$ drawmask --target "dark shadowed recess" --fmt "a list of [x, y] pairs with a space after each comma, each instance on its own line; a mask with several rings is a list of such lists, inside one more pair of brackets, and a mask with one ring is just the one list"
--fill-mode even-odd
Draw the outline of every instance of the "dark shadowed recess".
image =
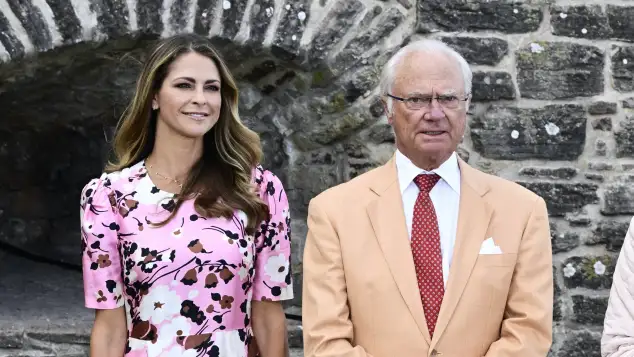
[[[145, 35], [115, 37], [104, 43], [83, 43], [70, 45], [34, 55], [28, 55], [17, 61], [0, 64], [0, 168], [0, 249], [15, 255], [24, 255], [31, 259], [57, 263], [66, 267], [80, 267], [79, 198], [82, 187], [93, 177], [98, 177], [108, 156], [108, 140], [132, 93], [145, 49], [157, 36]], [[291, 82], [308, 75], [296, 65], [283, 60], [256, 46], [238, 46], [221, 39], [213, 39], [236, 76], [241, 88], [249, 87], [241, 92], [240, 114], [246, 124], [261, 135], [265, 154], [263, 165], [277, 173], [285, 184], [288, 161], [284, 148], [284, 138], [272, 121], [280, 107], [278, 93], [286, 93], [285, 87]]]

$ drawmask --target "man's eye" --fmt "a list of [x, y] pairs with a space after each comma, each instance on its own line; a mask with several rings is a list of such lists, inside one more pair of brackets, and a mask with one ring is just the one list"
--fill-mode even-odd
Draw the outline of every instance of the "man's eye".
[[425, 102], [425, 100], [424, 98], [416, 97], [412, 97], [407, 100], [413, 103], [417, 104]]
[[448, 102], [454, 101], [458, 99], [457, 98], [456, 96], [440, 96], [438, 97], [439, 101]]

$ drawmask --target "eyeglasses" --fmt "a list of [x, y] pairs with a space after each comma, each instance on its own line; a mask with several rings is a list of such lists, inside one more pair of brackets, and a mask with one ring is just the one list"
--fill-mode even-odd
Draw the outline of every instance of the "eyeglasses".
[[458, 107], [461, 103], [469, 99], [469, 95], [463, 98], [453, 95], [439, 95], [434, 97], [432, 96], [417, 96], [405, 98], [398, 97], [391, 94], [387, 93], [387, 96], [400, 101], [404, 103], [407, 108], [413, 110], [418, 110], [424, 107], [429, 107], [433, 99], [436, 99], [439, 104], [443, 107], [449, 109], [454, 109]]

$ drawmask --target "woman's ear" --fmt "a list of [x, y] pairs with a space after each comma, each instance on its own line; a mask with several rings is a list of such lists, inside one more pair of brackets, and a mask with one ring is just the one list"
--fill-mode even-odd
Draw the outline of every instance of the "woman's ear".
[[152, 109], [154, 110], [158, 110], [159, 108], [158, 102], [155, 97], [152, 101]]

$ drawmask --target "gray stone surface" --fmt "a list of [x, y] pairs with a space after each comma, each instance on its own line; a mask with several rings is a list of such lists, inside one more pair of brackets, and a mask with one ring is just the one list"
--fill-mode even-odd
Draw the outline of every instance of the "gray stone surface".
[[611, 285], [611, 279], [614, 272], [614, 267], [616, 263], [616, 258], [612, 255], [604, 255], [602, 256], [583, 256], [585, 257], [574, 256], [566, 259], [562, 265], [564, 280], [566, 287], [571, 288], [583, 287], [589, 289], [609, 289]]
[[561, 99], [579, 97], [589, 97], [602, 93], [604, 88], [604, 55], [600, 48], [572, 43], [537, 41], [516, 52], [517, 66], [518, 71], [517, 78], [520, 92], [523, 97], [537, 99]]
[[551, 224], [551, 238], [552, 250], [554, 254], [571, 251], [580, 245], [580, 238], [578, 233], [572, 232], [561, 232], [553, 221]]
[[598, 222], [591, 234], [586, 241], [585, 244], [590, 245], [605, 244], [607, 251], [619, 252], [622, 246], [629, 225], [629, 221], [622, 221], [624, 222], [607, 220]]
[[608, 5], [607, 4], [606, 9], [610, 26], [613, 32], [611, 37], [618, 39], [629, 41], [634, 41], [634, 24], [631, 19], [634, 17], [634, 6]]
[[586, 122], [585, 111], [580, 105], [549, 105], [536, 109], [522, 108], [493, 104], [482, 115], [474, 116], [471, 123], [471, 138], [475, 149], [485, 157], [492, 159], [522, 159], [535, 158], [547, 160], [573, 159], [582, 154], [585, 143]]
[[365, 4], [358, 0], [353, 0], [349, 1], [341, 1], [335, 4], [324, 19], [322, 24], [318, 28], [314, 38], [308, 55], [314, 61], [318, 62], [324, 60], [332, 49], [342, 40], [343, 36], [347, 34], [354, 24], [352, 20], [356, 18], [359, 14], [365, 10]]
[[578, 175], [579, 170], [573, 167], [547, 168], [549, 167], [525, 167], [519, 170], [519, 175], [523, 176], [550, 179], [570, 179]]
[[594, 130], [607, 131], [612, 131], [613, 126], [612, 125], [612, 119], [608, 117], [605, 118], [593, 119], [591, 123], [591, 125]]
[[472, 97], [472, 101], [484, 101], [511, 100], [516, 97], [514, 82], [510, 73], [506, 72], [480, 72], [473, 72]]
[[457, 51], [471, 64], [496, 65], [508, 54], [509, 50], [508, 42], [502, 39], [493, 37], [486, 37], [482, 38], [478, 37], [470, 37], [452, 36], [450, 37], [442, 37], [441, 40]]
[[605, 215], [634, 214], [634, 202], [628, 198], [634, 195], [634, 188], [631, 184], [623, 183], [610, 183], [612, 184], [606, 185], [601, 209], [601, 213]]
[[21, 23], [33, 44], [38, 51], [45, 51], [52, 48], [52, 40], [51, 35], [45, 22], [44, 17], [40, 9], [32, 4], [30, 1], [22, 0], [6, 0], [9, 7]]
[[615, 154], [617, 158], [628, 157], [634, 157], [634, 115], [627, 115], [620, 123], [618, 129], [616, 129], [614, 136], [616, 143], [616, 152]]
[[604, 315], [607, 308], [608, 301], [608, 297], [591, 297], [583, 295], [572, 295], [573, 311], [575, 315], [575, 321], [582, 324], [599, 326], [603, 326], [604, 320]]
[[549, 214], [552, 216], [563, 216], [567, 213], [575, 213], [588, 204], [595, 204], [599, 202], [599, 198], [597, 195], [598, 186], [596, 184], [588, 183], [530, 182], [518, 181], [518, 183], [544, 198], [548, 207]]
[[553, 34], [563, 36], [596, 39], [608, 38], [611, 34], [611, 30], [608, 23], [608, 18], [602, 9], [600, 5], [581, 5], [579, 6], [554, 6], [550, 8], [551, 22], [553, 29]]
[[600, 333], [582, 330], [580, 331], [571, 331], [566, 337], [562, 344], [562, 348], [557, 352], [557, 357], [600, 357], [600, 341], [601, 337]]
[[617, 103], [613, 102], [600, 101], [596, 101], [589, 105], [588, 109], [588, 113], [592, 115], [600, 115], [613, 114], [617, 114]]
[[443, 0], [429, 0], [425, 1], [418, 1], [417, 22], [417, 32], [426, 33], [438, 30], [455, 31], [465, 31], [494, 30], [507, 33], [523, 33], [537, 30], [542, 19], [543, 15], [538, 5], [534, 5], [517, 1], [494, 1], [480, 0], [447, 2]]
[[621, 47], [617, 46], [613, 46], [614, 53], [612, 56], [612, 69], [613, 85], [616, 90], [622, 92], [627, 92], [634, 91], [634, 59], [634, 46], [627, 46]]

